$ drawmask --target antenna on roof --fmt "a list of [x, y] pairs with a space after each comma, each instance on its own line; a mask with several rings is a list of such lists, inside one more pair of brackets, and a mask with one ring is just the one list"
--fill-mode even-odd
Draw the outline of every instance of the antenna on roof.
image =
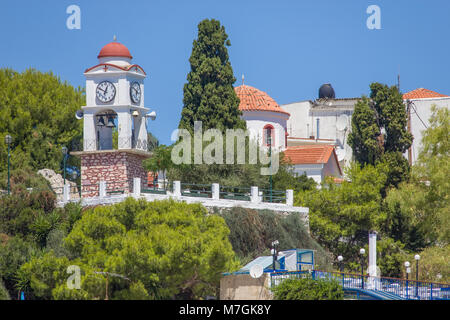
[[400, 67], [399, 65], [397, 79], [397, 84], [398, 90], [400, 93]]
[[244, 74], [242, 74], [242, 85], [244, 85]]

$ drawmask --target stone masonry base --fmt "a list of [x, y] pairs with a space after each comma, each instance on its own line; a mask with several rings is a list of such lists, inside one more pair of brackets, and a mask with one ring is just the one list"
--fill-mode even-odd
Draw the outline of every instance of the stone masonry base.
[[106, 194], [125, 193], [123, 194], [131, 193], [133, 188], [133, 178], [140, 177], [142, 181], [146, 181], [147, 176], [147, 172], [142, 165], [142, 161], [148, 157], [148, 155], [118, 150], [112, 150], [108, 152], [97, 152], [81, 153], [81, 191], [82, 197], [99, 197], [99, 181], [106, 181]]

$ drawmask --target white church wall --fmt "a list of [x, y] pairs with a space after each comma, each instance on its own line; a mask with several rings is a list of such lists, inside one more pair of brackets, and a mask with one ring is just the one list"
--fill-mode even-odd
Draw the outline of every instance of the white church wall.
[[[309, 112], [311, 105], [311, 101], [302, 101], [284, 105], [280, 106], [285, 111], [290, 113], [290, 117], [287, 121], [287, 128], [289, 136], [292, 137], [309, 138], [311, 130], [311, 125], [309, 117]], [[309, 133], [308, 130], [308, 124], [309, 126]]]
[[[445, 98], [437, 98], [421, 99], [411, 100], [414, 104], [414, 108], [411, 109], [411, 131], [414, 138], [412, 146], [412, 164], [414, 164], [417, 160], [422, 147], [422, 141], [423, 133], [430, 125], [429, 120], [432, 114], [431, 108], [434, 103], [438, 108], [450, 108], [450, 97]], [[404, 155], [407, 159], [408, 155], [408, 151]]]
[[274, 112], [270, 112], [258, 111], [253, 112], [243, 111], [243, 115], [242, 118], [246, 121], [247, 125], [247, 129], [249, 130], [251, 139], [257, 140], [260, 145], [264, 144], [263, 143], [263, 128], [268, 124], [272, 125], [275, 131], [274, 136], [274, 147], [278, 149], [285, 149], [285, 137], [286, 119]]

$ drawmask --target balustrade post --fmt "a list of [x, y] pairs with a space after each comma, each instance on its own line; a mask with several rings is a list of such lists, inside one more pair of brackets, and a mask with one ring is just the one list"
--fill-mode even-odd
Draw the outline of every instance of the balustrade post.
[[100, 181], [99, 184], [99, 197], [102, 198], [106, 197], [106, 181]]
[[294, 199], [293, 190], [291, 189], [287, 189], [286, 192], [286, 205], [291, 206], [293, 206]]
[[252, 186], [251, 189], [251, 202], [254, 203], [258, 203], [260, 202], [259, 191], [257, 186]]
[[63, 187], [63, 200], [64, 202], [68, 202], [70, 199], [70, 186], [69, 182], [66, 182]]
[[180, 197], [181, 195], [181, 182], [179, 181], [173, 181], [173, 195], [177, 197]]
[[212, 199], [217, 200], [219, 200], [220, 196], [220, 185], [217, 183], [213, 183], [211, 186], [212, 195]]
[[141, 179], [140, 177], [136, 177], [134, 178], [133, 179], [133, 197], [139, 197], [141, 194]]
[[433, 283], [431, 283], [430, 286], [430, 300], [433, 300]]

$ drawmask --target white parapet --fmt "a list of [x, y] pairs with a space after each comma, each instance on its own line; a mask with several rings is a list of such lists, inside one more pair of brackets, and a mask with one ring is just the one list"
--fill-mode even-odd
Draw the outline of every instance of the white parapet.
[[294, 194], [292, 189], [287, 189], [286, 192], [286, 205], [291, 206], [293, 206], [294, 200]]
[[261, 200], [259, 196], [259, 190], [257, 186], [252, 186], [251, 189], [251, 202], [254, 203], [259, 203]]
[[63, 200], [64, 202], [68, 202], [70, 199], [70, 183], [68, 182], [66, 182], [63, 188]]
[[106, 181], [100, 181], [99, 184], [99, 197], [102, 198], [106, 197]]
[[213, 183], [211, 188], [212, 194], [212, 199], [217, 200], [219, 200], [220, 196], [220, 187], [218, 183]]
[[173, 181], [173, 196], [177, 197], [181, 197], [181, 182], [179, 181]]
[[141, 194], [141, 179], [140, 177], [136, 177], [134, 178], [133, 179], [133, 197], [139, 197]]

